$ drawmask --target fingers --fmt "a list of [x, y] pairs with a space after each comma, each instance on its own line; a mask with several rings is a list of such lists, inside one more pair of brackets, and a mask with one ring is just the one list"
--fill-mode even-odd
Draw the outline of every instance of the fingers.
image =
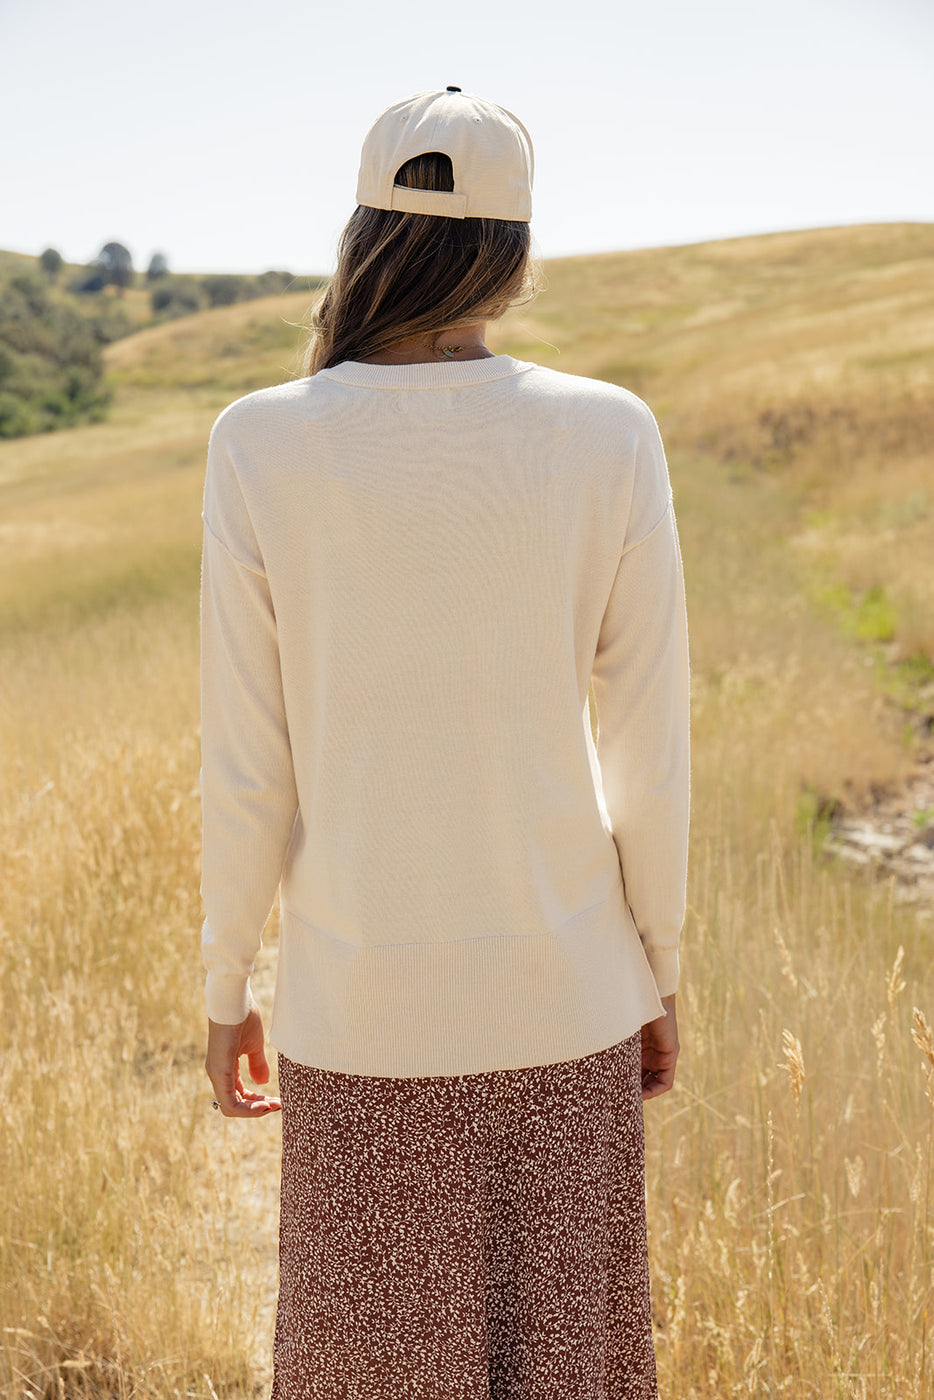
[[642, 1101], [657, 1097], [671, 1090], [674, 1084], [675, 1074], [679, 1051], [678, 1047], [665, 1047], [655, 1044], [651, 1038], [645, 1036], [642, 1047], [641, 1065], [642, 1075]]
[[279, 1098], [247, 1090], [238, 1071], [218, 1070], [208, 1065], [206, 1068], [215, 1093], [215, 1099], [222, 1114], [227, 1117], [260, 1117], [281, 1110], [281, 1102]]
[[245, 1098], [238, 1097], [233, 1107], [227, 1110], [221, 1105], [221, 1111], [224, 1116], [246, 1118], [257, 1118], [266, 1116], [271, 1113], [281, 1111], [281, 1101], [277, 1098], [258, 1095], [250, 1095]]
[[667, 1092], [673, 1087], [674, 1073], [673, 1069], [670, 1071], [657, 1073], [651, 1070], [647, 1070], [643, 1073], [641, 1095], [643, 1102], [661, 1095]]
[[227, 1117], [253, 1118], [265, 1116], [273, 1112], [281, 1111], [281, 1102], [279, 1098], [256, 1093], [239, 1088], [225, 1091], [215, 1086], [215, 1095], [222, 1114]]
[[214, 1088], [216, 1102], [223, 1115], [229, 1117], [261, 1117], [281, 1110], [280, 1098], [246, 1090], [240, 1071], [240, 1056], [246, 1055], [251, 1078], [255, 1084], [267, 1084], [270, 1077], [269, 1064], [265, 1053], [262, 1023], [257, 1010], [253, 1007], [241, 1025], [230, 1026], [209, 1021], [208, 1048], [205, 1063], [206, 1072]]
[[250, 1076], [254, 1083], [261, 1084], [269, 1083], [270, 1071], [264, 1048], [262, 1046], [249, 1052], [248, 1059]]

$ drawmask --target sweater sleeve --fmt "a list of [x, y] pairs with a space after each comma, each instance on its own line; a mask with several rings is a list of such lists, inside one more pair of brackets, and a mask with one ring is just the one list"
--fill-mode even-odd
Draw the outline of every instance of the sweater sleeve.
[[661, 996], [675, 992], [679, 977], [679, 939], [685, 912], [689, 807], [689, 661], [682, 561], [664, 454], [653, 419], [638, 450], [635, 494], [658, 500], [660, 489], [668, 493], [667, 505], [646, 534], [625, 545], [601, 627], [593, 670], [593, 683], [597, 714], [597, 750], [606, 808], [618, 854], [628, 903]]
[[216, 427], [209, 448], [205, 495], [201, 606], [201, 716], [202, 892], [205, 914], [202, 936], [208, 1016], [221, 1024], [240, 1024], [253, 1004], [249, 980], [284, 864], [297, 809], [297, 796], [283, 695], [275, 615], [267, 579], [237, 478], [232, 457]]

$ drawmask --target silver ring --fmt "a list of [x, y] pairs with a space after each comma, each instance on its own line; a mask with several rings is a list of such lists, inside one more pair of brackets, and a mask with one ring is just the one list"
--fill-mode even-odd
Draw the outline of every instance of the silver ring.
[[219, 1102], [215, 1099], [212, 1103], [211, 1107], [215, 1110], [219, 1110], [220, 1106]]

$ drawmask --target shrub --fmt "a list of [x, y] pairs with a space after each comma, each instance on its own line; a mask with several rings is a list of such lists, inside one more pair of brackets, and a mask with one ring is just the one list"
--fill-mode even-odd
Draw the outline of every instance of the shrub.
[[269, 270], [252, 278], [253, 290], [251, 294], [258, 297], [272, 295], [289, 289], [295, 280], [290, 272], [282, 270]]
[[207, 296], [209, 303], [212, 307], [231, 305], [241, 299], [243, 279], [233, 274], [218, 274], [203, 277], [200, 282]]
[[192, 314], [201, 308], [201, 295], [197, 286], [193, 283], [181, 280], [161, 280], [150, 294], [150, 303], [154, 314], [162, 316], [166, 319]]
[[93, 295], [103, 291], [105, 284], [105, 277], [100, 268], [94, 264], [90, 264], [71, 279], [68, 285], [68, 290], [77, 295]]
[[11, 279], [0, 298], [0, 437], [18, 437], [101, 417], [110, 398], [103, 386], [102, 334], [95, 321], [80, 314], [74, 307], [52, 300], [39, 278], [24, 273]]
[[94, 315], [85, 318], [99, 344], [107, 345], [132, 333], [135, 328], [132, 319], [123, 306], [116, 301], [108, 298], [103, 300], [100, 310]]
[[0, 438], [5, 438], [25, 436], [40, 430], [38, 416], [27, 402], [14, 393], [0, 390]]

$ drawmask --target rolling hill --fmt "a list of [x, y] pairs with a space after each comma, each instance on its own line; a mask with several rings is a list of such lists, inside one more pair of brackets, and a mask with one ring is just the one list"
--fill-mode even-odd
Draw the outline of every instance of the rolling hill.
[[[668, 450], [685, 565], [692, 651], [693, 817], [678, 1089], [647, 1111], [650, 1240], [661, 1393], [702, 1400], [742, 1394], [922, 1399], [929, 1393], [934, 1315], [929, 1204], [934, 1179], [931, 913], [910, 880], [871, 863], [858, 870], [826, 852], [827, 829], [886, 795], [934, 846], [934, 807], [904, 807], [931, 755], [934, 712], [934, 225], [902, 224], [816, 230], [551, 262], [538, 297], [492, 329], [493, 349], [631, 387], [654, 407]], [[109, 421], [0, 444], [0, 813], [7, 867], [0, 889], [0, 1054], [30, 1075], [0, 1139], [0, 1314], [0, 1389], [4, 1394], [249, 1396], [267, 1373], [274, 1276], [276, 1136], [216, 1122], [201, 1066], [197, 630], [201, 492], [207, 437], [216, 414], [234, 397], [295, 374], [310, 294], [304, 291], [224, 307], [134, 332], [106, 349], [113, 404]], [[273, 963], [266, 951], [256, 980], [266, 1010]]]

